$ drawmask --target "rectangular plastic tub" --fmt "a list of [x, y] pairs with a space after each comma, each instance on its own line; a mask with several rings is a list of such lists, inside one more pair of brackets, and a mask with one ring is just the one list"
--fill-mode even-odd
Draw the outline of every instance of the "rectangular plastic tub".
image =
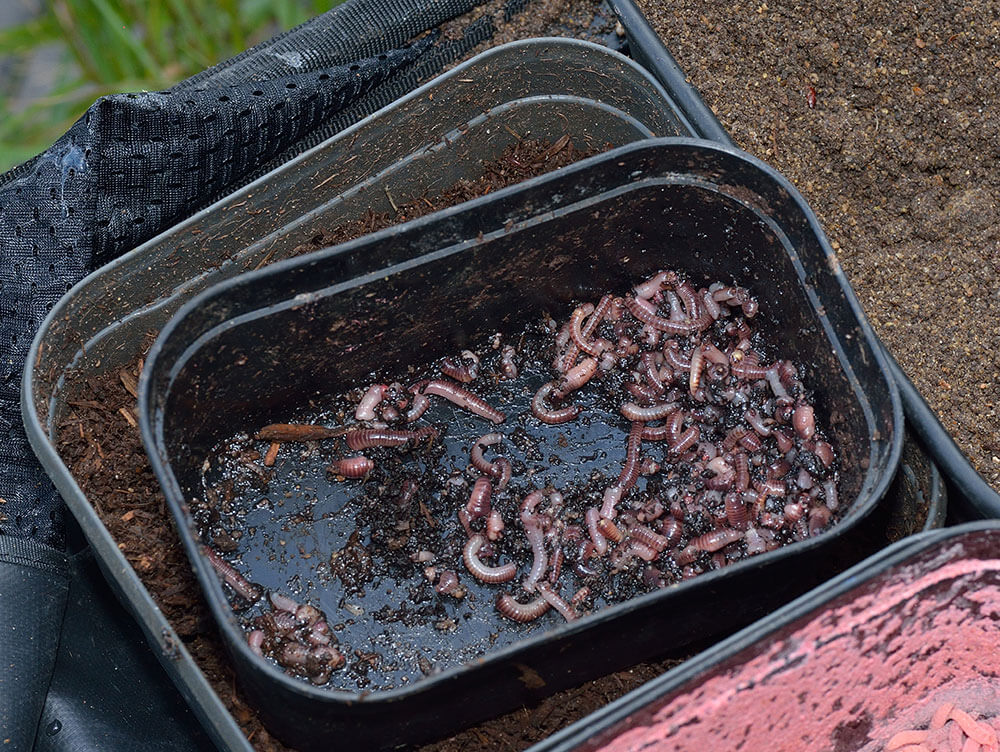
[[[932, 727], [935, 715], [946, 703], [983, 721], [996, 721], [1000, 714], [1000, 686], [991, 657], [996, 653], [996, 620], [1000, 611], [1000, 527], [994, 520], [933, 531], [899, 542], [739, 633], [536, 746], [530, 752], [616, 752], [653, 748], [692, 752], [708, 749], [777, 749], [874, 751], [899, 748], [906, 741], [900, 733], [915, 730], [914, 743]], [[960, 745], [943, 748], [962, 749], [967, 738], [956, 721], [950, 722]]]
[[[146, 447], [243, 685], [276, 735], [303, 749], [320, 749], [332, 735], [362, 749], [427, 740], [566, 687], [688, 644], [733, 630], [822, 580], [864, 543], [853, 535], [879, 505], [896, 472], [903, 440], [899, 397], [861, 311], [811, 212], [791, 185], [766, 165], [734, 149], [691, 139], [659, 139], [629, 145], [487, 197], [300, 259], [290, 260], [213, 287], [186, 304], [164, 329], [150, 353], [140, 387], [140, 421]], [[220, 584], [204, 558], [188, 502], [202, 493], [201, 471], [214, 446], [239, 431], [253, 432], [266, 423], [281, 422], [388, 364], [427, 362], [491, 331], [514, 331], [549, 310], [633, 284], [662, 268], [676, 268], [701, 284], [714, 279], [737, 280], [758, 295], [762, 319], [790, 358], [804, 366], [820, 419], [829, 426], [841, 454], [841, 495], [849, 509], [837, 524], [820, 535], [602, 610], [571, 624], [526, 630], [436, 675], [387, 691], [328, 691], [292, 679], [251, 652]], [[252, 575], [274, 588], [286, 577], [307, 584], [310, 574], [281, 566], [269, 582], [266, 555]], [[405, 322], [406, 336], [392, 336], [385, 301], [392, 301], [391, 321]], [[336, 610], [313, 585], [304, 585], [329, 614]], [[440, 649], [461, 652], [464, 646], [441, 637]]]

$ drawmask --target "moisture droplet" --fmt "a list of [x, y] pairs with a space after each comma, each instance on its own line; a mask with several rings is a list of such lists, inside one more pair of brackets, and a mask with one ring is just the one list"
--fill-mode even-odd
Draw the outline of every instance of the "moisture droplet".
[[62, 728], [62, 723], [58, 719], [54, 719], [47, 725], [46, 729], [46, 733], [50, 736], [57, 734]]

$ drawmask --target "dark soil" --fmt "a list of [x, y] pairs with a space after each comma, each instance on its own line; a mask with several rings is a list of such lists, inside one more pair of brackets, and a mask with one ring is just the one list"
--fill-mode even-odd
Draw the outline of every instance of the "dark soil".
[[738, 4], [684, 1], [669, 4], [644, 0], [639, 3], [658, 34], [737, 144], [775, 167], [794, 182], [818, 216], [875, 330], [977, 469], [994, 488], [1000, 488], [1000, 422], [996, 355], [1000, 342], [1000, 206], [996, 187], [1000, 184], [1000, 115], [995, 104], [1000, 75], [1000, 30], [994, 5], [961, 3], [785, 2]]

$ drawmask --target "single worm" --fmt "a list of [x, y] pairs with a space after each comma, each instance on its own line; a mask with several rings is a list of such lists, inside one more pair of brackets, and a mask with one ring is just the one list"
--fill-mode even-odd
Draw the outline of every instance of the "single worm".
[[443, 374], [452, 378], [462, 383], [469, 383], [478, 378], [480, 362], [478, 356], [468, 350], [461, 352], [461, 361], [456, 360], [454, 357], [448, 356], [443, 359], [440, 367]]
[[656, 404], [646, 407], [641, 407], [633, 402], [628, 402], [620, 406], [620, 413], [628, 420], [632, 422], [648, 422], [658, 420], [665, 418], [677, 409], [677, 402], [668, 402]]
[[746, 530], [748, 524], [749, 516], [746, 504], [743, 502], [741, 493], [730, 492], [725, 495], [724, 500], [724, 505], [726, 512], [726, 518], [732, 528]]
[[430, 426], [424, 426], [414, 431], [379, 428], [352, 429], [345, 432], [345, 440], [350, 449], [357, 451], [375, 447], [395, 447], [403, 445], [411, 441], [419, 441], [426, 438], [435, 438], [438, 434], [438, 430]]
[[763, 437], [767, 437], [771, 434], [771, 430], [768, 426], [765, 421], [755, 409], [749, 409], [744, 412], [744, 418], [757, 434]]
[[511, 594], [505, 593], [499, 596], [496, 606], [500, 614], [518, 623], [527, 623], [533, 621], [543, 615], [550, 607], [549, 602], [541, 595], [534, 600], [526, 604], [519, 603]]
[[607, 540], [599, 528], [598, 523], [601, 518], [600, 513], [597, 507], [590, 507], [585, 514], [585, 519], [590, 536], [594, 549], [594, 553], [598, 556], [602, 556], [606, 553], [608, 546]]
[[534, 416], [543, 422], [549, 424], [558, 424], [570, 421], [576, 418], [583, 409], [577, 405], [571, 405], [557, 409], [553, 409], [547, 406], [548, 399], [554, 392], [556, 388], [556, 382], [548, 382], [537, 391], [531, 402], [531, 411]]
[[490, 513], [486, 523], [486, 536], [488, 540], [495, 541], [500, 538], [505, 527], [500, 511], [494, 508]]
[[296, 612], [300, 604], [296, 601], [289, 597], [276, 591], [269, 592], [269, 599], [273, 607], [278, 610], [293, 614]]
[[505, 414], [494, 408], [478, 396], [457, 384], [437, 379], [428, 381], [420, 393], [435, 395], [447, 399], [462, 408], [496, 423], [502, 423], [505, 419]]
[[658, 293], [664, 289], [666, 282], [671, 275], [670, 271], [661, 271], [643, 282], [636, 285], [633, 289], [637, 297], [645, 299], [653, 298]]
[[689, 391], [693, 396], [700, 386], [704, 362], [704, 354], [700, 344], [696, 344], [692, 352], [689, 371]]
[[265, 636], [263, 631], [259, 629], [255, 629], [250, 631], [247, 637], [248, 646], [253, 653], [263, 658], [263, 650], [262, 648]]
[[510, 461], [503, 457], [497, 457], [495, 461], [491, 463], [486, 460], [483, 455], [483, 449], [487, 446], [492, 446], [503, 440], [502, 434], [496, 433], [489, 433], [480, 437], [473, 446], [470, 452], [470, 461], [476, 469], [497, 481], [497, 490], [503, 490], [511, 478], [512, 468]]
[[669, 448], [672, 453], [679, 455], [691, 448], [699, 440], [700, 432], [697, 426], [691, 426], [679, 435], [676, 442], [670, 444]]
[[449, 595], [454, 593], [459, 587], [459, 580], [457, 574], [451, 570], [445, 570], [440, 573], [438, 581], [435, 587], [436, 592], [443, 595]]
[[624, 539], [625, 535], [615, 524], [611, 519], [602, 517], [596, 521], [597, 529], [606, 539], [614, 543], [619, 543]]
[[466, 506], [466, 510], [470, 520], [474, 520], [489, 516], [491, 509], [491, 504], [492, 486], [489, 479], [485, 477], [481, 477], [475, 482]]
[[795, 408], [792, 420], [793, 427], [800, 438], [806, 440], [812, 438], [815, 432], [815, 427], [814, 410], [809, 404], [801, 404]]
[[[625, 306], [634, 317], [641, 322], [648, 325], [657, 330], [665, 333], [686, 335], [700, 330], [707, 322], [699, 320], [691, 321], [674, 321], [663, 318], [656, 314], [654, 306], [646, 300], [627, 297], [625, 301]], [[705, 316], [709, 323], [712, 318]]]
[[610, 313], [613, 305], [614, 297], [610, 294], [605, 294], [601, 299], [591, 315], [584, 324], [582, 328], [581, 333], [584, 338], [589, 340], [596, 330], [599, 325]]
[[515, 348], [509, 345], [505, 345], [501, 350], [500, 369], [502, 375], [505, 379], [512, 380], [517, 378], [519, 370], [514, 359], [516, 354]]
[[573, 621], [578, 617], [570, 605], [547, 583], [543, 582], [538, 584], [538, 590], [541, 596], [545, 601], [559, 612], [567, 621]]
[[578, 364], [571, 368], [559, 382], [559, 387], [552, 395], [557, 399], [563, 399], [567, 394], [580, 388], [590, 381], [598, 369], [598, 362], [593, 358], [586, 358]]
[[301, 442], [327, 439], [344, 434], [343, 428], [333, 429], [324, 426], [305, 424], [269, 424], [258, 431], [256, 438], [260, 440], [272, 442]]
[[260, 597], [261, 593], [260, 589], [241, 574], [229, 563], [222, 559], [220, 555], [213, 549], [207, 546], [202, 546], [202, 551], [220, 578], [238, 595], [245, 600], [253, 603]]
[[650, 528], [644, 525], [634, 525], [628, 529], [628, 537], [652, 549], [658, 554], [667, 548], [671, 541], [666, 537], [657, 533]]
[[512, 562], [496, 567], [484, 564], [478, 557], [479, 552], [485, 542], [485, 538], [480, 534], [474, 534], [467, 541], [463, 549], [463, 560], [468, 571], [477, 579], [488, 584], [496, 584], [509, 581], [517, 575], [517, 566]]
[[363, 421], [370, 421], [375, 419], [375, 408], [382, 400], [388, 388], [386, 384], [373, 384], [367, 391], [358, 404], [356, 408], [355, 415], [356, 420]]
[[581, 325], [583, 318], [591, 315], [595, 309], [592, 304], [588, 303], [575, 309], [569, 320], [570, 333], [571, 339], [576, 346], [582, 351], [592, 356], [599, 356], [602, 351], [593, 343], [588, 341], [581, 329]]
[[718, 551], [726, 546], [743, 538], [743, 532], [729, 528], [721, 528], [694, 538], [689, 545], [701, 551], [713, 552]]
[[357, 479], [365, 477], [374, 467], [374, 462], [370, 459], [362, 455], [333, 460], [327, 468], [327, 472], [333, 475], [342, 476], [346, 478]]

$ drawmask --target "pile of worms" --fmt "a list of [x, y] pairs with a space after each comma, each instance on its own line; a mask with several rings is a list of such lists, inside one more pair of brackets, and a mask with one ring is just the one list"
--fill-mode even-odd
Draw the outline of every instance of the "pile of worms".
[[[432, 426], [422, 419], [435, 400], [444, 400], [484, 421], [484, 432], [468, 448], [470, 492], [453, 510], [463, 536], [460, 547], [412, 550], [410, 560], [441, 596], [464, 597], [463, 576], [495, 588], [495, 608], [504, 618], [526, 624], [553, 610], [570, 622], [589, 612], [612, 584], [621, 599], [660, 588], [821, 533], [840, 510], [836, 452], [817, 421], [813, 401], [792, 360], [771, 358], [765, 334], [752, 328], [759, 304], [747, 289], [718, 282], [699, 288], [673, 271], [661, 271], [623, 295], [605, 294], [599, 300], [579, 304], [561, 325], [549, 318], [543, 323], [551, 367], [523, 415], [514, 416], [522, 427], [563, 424], [588, 419], [585, 404], [600, 404], [621, 432], [621, 466], [617, 476], [583, 480], [571, 487], [537, 487], [531, 475], [520, 476], [504, 448], [514, 437], [503, 430], [514, 421], [481, 396], [477, 386], [515, 380], [536, 352], [495, 340], [488, 359], [469, 350], [439, 360], [411, 384], [376, 382], [358, 389], [345, 425], [273, 424], [260, 429], [255, 438], [269, 444], [262, 464], [271, 465], [282, 443], [333, 440], [345, 448], [330, 462], [326, 473], [339, 480], [364, 482], [388, 451], [407, 451], [436, 443], [448, 426]], [[272, 593], [272, 612], [258, 617], [247, 639], [253, 651], [271, 656], [288, 670], [322, 684], [341, 662], [322, 613]], [[416, 479], [403, 482], [395, 507], [405, 509], [420, 488]]]
[[943, 703], [935, 712], [927, 729], [911, 729], [898, 732], [887, 743], [885, 749], [889, 752], [999, 752], [998, 736], [1000, 729], [1000, 716], [990, 721], [977, 719], [969, 713], [957, 707], [952, 703]]

